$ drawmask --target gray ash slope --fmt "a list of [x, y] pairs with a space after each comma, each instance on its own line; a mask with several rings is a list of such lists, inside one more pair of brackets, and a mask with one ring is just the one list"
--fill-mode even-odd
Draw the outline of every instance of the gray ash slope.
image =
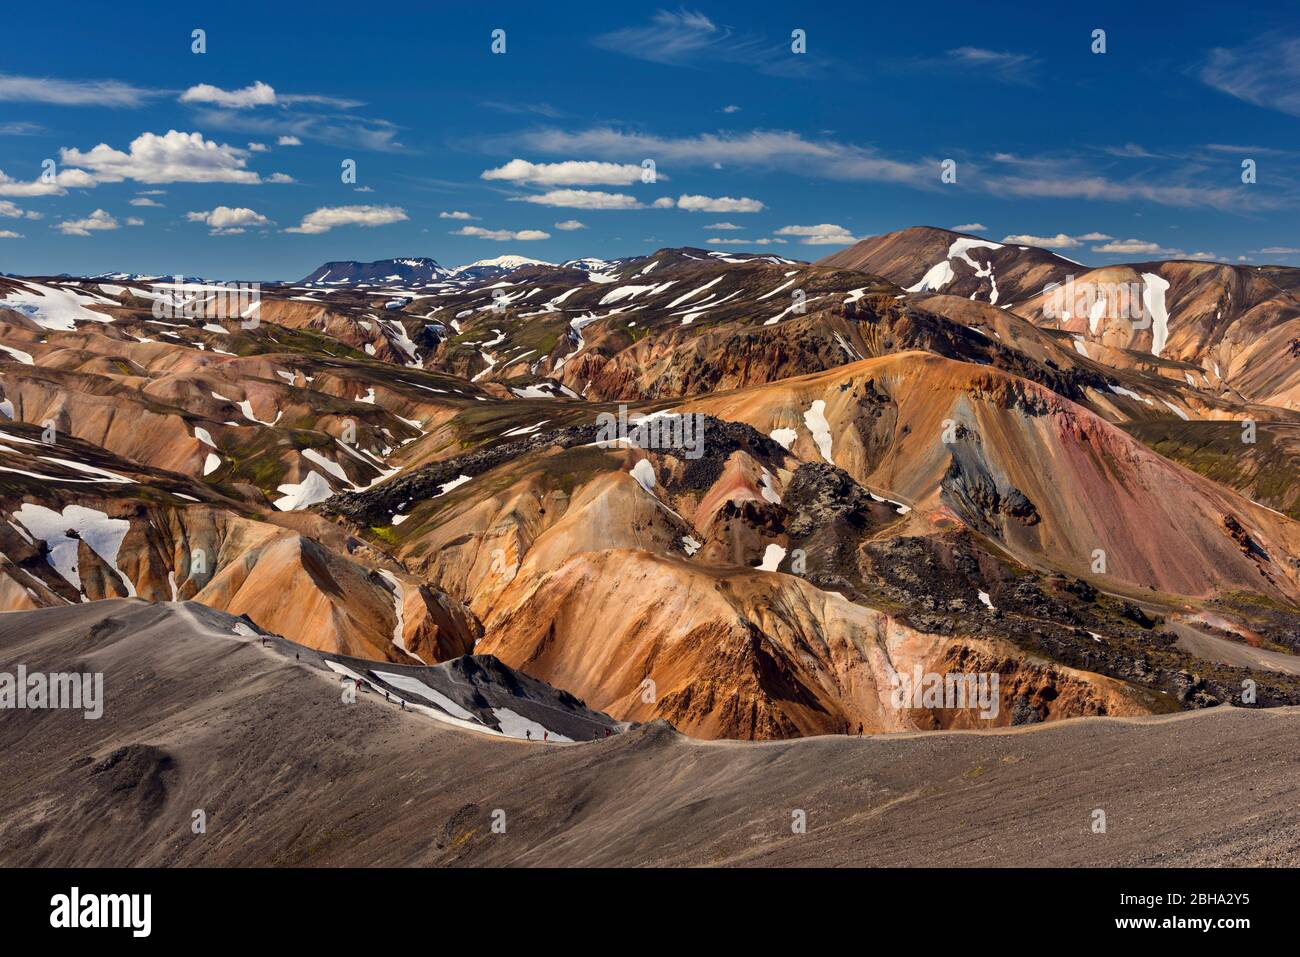
[[435, 710], [486, 729], [518, 738], [523, 721], [530, 723], [533, 740], [548, 732], [553, 741], [557, 734], [571, 741], [593, 740], [621, 730], [626, 725], [590, 708], [569, 693], [510, 668], [491, 655], [466, 655], [432, 666], [422, 666], [372, 662], [326, 653], [322, 657], [339, 663], [364, 676], [374, 688], [404, 702]]
[[522, 738], [528, 724], [539, 739], [545, 730], [571, 740], [587, 740], [623, 729], [627, 725], [591, 708], [571, 694], [508, 667], [491, 655], [466, 655], [431, 666], [372, 661], [314, 650], [262, 630], [247, 616], [234, 616], [196, 602], [150, 603], [134, 599], [112, 599], [94, 603], [91, 609], [78, 605], [0, 614], [0, 661], [14, 640], [25, 634], [81, 635], [86, 644], [149, 635], [165, 642], [178, 635], [210, 641], [228, 640], [254, 645], [306, 667], [340, 676], [331, 661], [366, 679], [358, 694], [386, 699], [399, 708], [404, 701], [437, 719], [454, 719], [489, 732]]
[[[916, 866], [1295, 865], [1300, 862], [1300, 773], [1292, 744], [1300, 727], [1300, 709], [1248, 711], [1225, 708], [1155, 719], [1081, 719], [1017, 730], [820, 738], [760, 744], [692, 742], [658, 721], [600, 741], [550, 746], [472, 733], [387, 705], [373, 694], [343, 706], [335, 677], [282, 650], [230, 634], [236, 620], [192, 606], [116, 601], [0, 616], [0, 661], [36, 669], [92, 669], [104, 672], [107, 703], [100, 721], [67, 710], [11, 711], [0, 722], [0, 866], [603, 866], [671, 865]], [[1107, 810], [1108, 832], [1100, 838], [1088, 828], [1092, 808]], [[808, 812], [808, 833], [791, 834], [791, 808]], [[490, 830], [496, 808], [509, 816], [505, 835]], [[206, 811], [206, 833], [192, 833], [193, 810]]]

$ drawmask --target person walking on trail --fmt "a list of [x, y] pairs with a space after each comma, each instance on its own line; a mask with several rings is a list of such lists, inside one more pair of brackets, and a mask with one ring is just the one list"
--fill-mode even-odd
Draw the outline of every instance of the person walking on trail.
[[531, 729], [526, 728], [525, 732], [526, 734], [526, 738], [531, 741]]
[[549, 739], [549, 733], [548, 731], [544, 731], [544, 735], [543, 739], [546, 743]]

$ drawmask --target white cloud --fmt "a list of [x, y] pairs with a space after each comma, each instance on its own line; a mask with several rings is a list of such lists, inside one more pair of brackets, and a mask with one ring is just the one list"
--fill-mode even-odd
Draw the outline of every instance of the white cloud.
[[712, 197], [684, 194], [677, 199], [677, 207], [692, 212], [710, 212], [753, 213], [760, 212], [764, 207], [763, 203], [752, 198]]
[[744, 227], [728, 222], [718, 222], [705, 227], [705, 229], [731, 231], [742, 229]]
[[125, 221], [126, 226], [144, 226], [144, 220], [137, 217], [128, 217]]
[[443, 211], [439, 213], [439, 219], [462, 220], [472, 220], [476, 218], [469, 213], [464, 211], [454, 210], [456, 211]]
[[148, 99], [160, 95], [158, 91], [146, 90], [113, 80], [72, 81], [46, 78], [37, 78], [0, 74], [0, 101], [42, 103], [56, 105], [80, 106], [137, 107], [143, 105]]
[[0, 230], [0, 238], [24, 238], [22, 234], [9, 230]]
[[293, 177], [281, 172], [276, 172], [267, 177], [266, 182], [272, 184], [291, 184], [297, 182]]
[[453, 235], [469, 236], [488, 240], [503, 241], [535, 241], [549, 239], [551, 234], [538, 230], [522, 230], [518, 231], [504, 230], [491, 230], [474, 226], [466, 226], [454, 231]]
[[1135, 239], [1111, 241], [1101, 246], [1093, 247], [1093, 252], [1104, 253], [1127, 254], [1170, 254], [1178, 251], [1162, 247], [1157, 243]]
[[162, 207], [162, 204], [148, 197], [141, 197], [130, 200], [130, 205], [140, 207]]
[[775, 238], [762, 238], [753, 240], [749, 240], [736, 238], [709, 238], [706, 243], [713, 245], [731, 245], [746, 246], [780, 244], [785, 244], [786, 240]]
[[955, 232], [964, 232], [973, 233], [986, 231], [988, 227], [981, 223], [971, 223], [952, 226], [951, 230]]
[[1291, 255], [1300, 254], [1300, 248], [1284, 246], [1271, 246], [1254, 251], [1258, 253], [1269, 255]]
[[170, 130], [163, 136], [145, 132], [131, 142], [128, 153], [116, 150], [103, 143], [86, 152], [73, 148], [60, 149], [61, 162], [68, 166], [85, 167], [93, 171], [95, 179], [102, 182], [118, 182], [129, 179], [144, 183], [199, 182], [215, 182], [255, 184], [261, 181], [256, 172], [246, 169], [247, 151], [207, 140], [199, 132], [187, 133]]
[[573, 231], [587, 228], [585, 224], [575, 219], [571, 219], [555, 223], [554, 227], [562, 231]]
[[836, 224], [824, 224], [804, 226], [798, 225], [785, 226], [775, 231], [778, 236], [785, 235], [802, 237], [801, 242], [808, 245], [848, 245], [858, 241], [858, 237], [853, 236], [846, 228]]
[[1033, 246], [1051, 249], [1059, 248], [1064, 249], [1080, 246], [1079, 240], [1062, 233], [1052, 237], [1042, 237], [1025, 234], [1004, 236], [1001, 243]]
[[723, 108], [722, 112], [730, 114], [738, 112], [742, 109], [739, 105], [729, 104]]
[[205, 211], [192, 211], [185, 214], [189, 222], [201, 222], [209, 226], [213, 235], [226, 235], [242, 233], [247, 227], [266, 226], [272, 222], [266, 217], [249, 208], [240, 207], [234, 208], [223, 206], [218, 206], [211, 210]]
[[588, 190], [568, 189], [550, 190], [540, 195], [513, 197], [517, 201], [556, 207], [564, 207], [582, 209], [638, 209], [644, 207], [631, 195]]
[[1101, 241], [1107, 241], [1114, 238], [1107, 234], [1099, 232], [1090, 232], [1074, 238], [1084, 242]]
[[119, 228], [119, 224], [114, 217], [103, 209], [97, 209], [87, 217], [79, 220], [63, 221], [53, 226], [65, 235], [88, 236], [94, 231], [114, 230]]
[[268, 84], [258, 81], [242, 89], [228, 91], [209, 84], [200, 84], [189, 88], [180, 96], [180, 102], [213, 104], [220, 107], [230, 109], [242, 109], [264, 105], [273, 105], [277, 103], [276, 91]]
[[294, 147], [301, 146], [302, 142], [298, 137], [290, 135], [282, 135], [277, 140], [277, 145], [284, 147]]
[[9, 177], [0, 170], [0, 196], [11, 196], [28, 197], [52, 195], [66, 195], [67, 188], [91, 188], [97, 185], [96, 179], [81, 169], [64, 168], [51, 180], [38, 179], [31, 182], [20, 182]]
[[582, 161], [572, 160], [555, 163], [534, 163], [516, 158], [500, 167], [483, 171], [481, 178], [485, 180], [549, 186], [604, 185], [630, 185], [641, 181], [643, 169], [640, 164], [625, 164], [597, 161]]
[[265, 152], [269, 152], [270, 147], [265, 144], [257, 142], [248, 142], [248, 151], [256, 153]]
[[357, 206], [322, 207], [305, 216], [299, 226], [286, 228], [286, 232], [304, 234], [321, 234], [337, 226], [354, 225], [372, 227], [408, 220], [405, 211], [399, 207], [356, 205]]

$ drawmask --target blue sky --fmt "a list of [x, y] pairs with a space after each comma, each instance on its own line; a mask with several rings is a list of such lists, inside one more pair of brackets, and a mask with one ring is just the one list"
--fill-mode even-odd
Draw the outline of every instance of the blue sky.
[[[0, 271], [31, 274], [125, 271], [255, 279], [297, 279], [325, 260], [427, 255], [449, 266], [511, 252], [552, 261], [587, 255], [612, 258], [680, 244], [817, 259], [854, 239], [917, 224], [967, 228], [991, 238], [1040, 237], [1072, 259], [1091, 264], [1186, 256], [1299, 265], [1300, 15], [1285, 5], [1182, 4], [1173, 13], [1130, 1], [1065, 11], [1048, 4], [899, 3], [886, 13], [869, 5], [721, 3], [637, 7], [605, 3], [373, 6], [355, 3], [217, 4], [198, 14], [172, 3], [64, 4], [55, 18], [41, 5], [10, 6], [0, 87]], [[807, 53], [790, 52], [794, 29], [806, 31]], [[1255, 160], [1257, 182], [1242, 184], [1242, 160]], [[1090, 52], [1095, 28], [1106, 30], [1106, 53]], [[956, 183], [940, 182], [941, 162], [956, 162]], [[190, 51], [195, 28], [206, 30], [206, 53]], [[356, 162], [356, 184], [341, 182], [341, 163]], [[505, 54], [491, 53], [494, 29], [505, 29]], [[55, 183], [40, 181], [45, 159], [54, 160]], [[646, 159], [655, 161], [656, 182], [641, 181]]]

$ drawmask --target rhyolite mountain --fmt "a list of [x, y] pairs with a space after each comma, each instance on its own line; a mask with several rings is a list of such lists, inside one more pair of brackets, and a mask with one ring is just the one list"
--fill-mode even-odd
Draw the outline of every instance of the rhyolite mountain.
[[[199, 601], [328, 654], [415, 666], [487, 654], [620, 720], [667, 719], [692, 736], [751, 738], [988, 725], [971, 712], [888, 705], [897, 672], [997, 671], [1003, 682], [997, 724], [1149, 713], [1241, 701], [1243, 681], [1255, 682], [1258, 704], [1300, 703], [1300, 544], [1294, 477], [1300, 370], [1294, 269], [1162, 261], [1091, 270], [1043, 250], [920, 227], [870, 239], [819, 262], [688, 248], [555, 264], [503, 257], [452, 274], [429, 259], [327, 264], [302, 283], [264, 287], [258, 325], [220, 317], [173, 323], [153, 317], [154, 281], [0, 277], [0, 608], [31, 610], [111, 597]], [[1160, 329], [1136, 329], [1110, 316], [1045, 316], [1043, 288], [1070, 275], [1137, 283], [1160, 315]], [[698, 413], [705, 425], [701, 450], [597, 442], [597, 416], [624, 404], [636, 412]]]

